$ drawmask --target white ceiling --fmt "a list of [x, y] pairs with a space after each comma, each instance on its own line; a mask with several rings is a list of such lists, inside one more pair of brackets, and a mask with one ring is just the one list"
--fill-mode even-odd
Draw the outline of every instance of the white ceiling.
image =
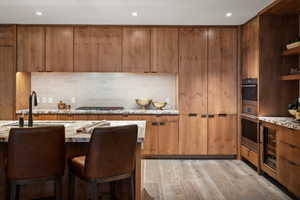
[[[245, 22], [257, 14], [258, 11], [273, 1], [271, 0], [0, 0], [0, 23], [35, 24], [115, 24], [156, 25], [238, 25]], [[132, 17], [130, 13], [135, 11], [139, 12], [137, 17]], [[34, 15], [36, 11], [42, 11], [44, 15], [40, 16]], [[225, 14], [232, 11], [232, 17], [226, 19]]]

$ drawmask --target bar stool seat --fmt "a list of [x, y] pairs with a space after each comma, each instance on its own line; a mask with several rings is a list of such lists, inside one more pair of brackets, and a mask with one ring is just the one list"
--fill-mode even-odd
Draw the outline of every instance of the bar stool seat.
[[69, 165], [69, 200], [75, 200], [75, 178], [77, 177], [89, 183], [92, 195], [92, 200], [98, 200], [98, 183], [110, 183], [111, 187], [110, 193], [112, 198], [115, 199], [115, 182], [121, 180], [131, 178], [131, 198], [134, 199], [135, 185], [134, 180], [135, 176], [135, 160], [137, 141], [137, 131], [138, 129], [136, 125], [131, 125], [127, 126], [99, 128], [95, 128], [92, 134], [87, 155], [80, 156], [69, 159], [68, 163]]

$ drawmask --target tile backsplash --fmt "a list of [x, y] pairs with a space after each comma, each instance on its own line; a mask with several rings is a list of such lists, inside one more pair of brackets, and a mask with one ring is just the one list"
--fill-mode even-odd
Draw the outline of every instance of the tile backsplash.
[[167, 108], [174, 109], [176, 104], [176, 75], [164, 74], [144, 74], [122, 73], [32, 73], [31, 79], [32, 89], [38, 93], [39, 109], [57, 109], [57, 103], [61, 100], [72, 105], [72, 108], [76, 108], [82, 106], [122, 106], [128, 109], [134, 109], [138, 108], [134, 100], [141, 97], [148, 98], [155, 100], [161, 100], [169, 102]]

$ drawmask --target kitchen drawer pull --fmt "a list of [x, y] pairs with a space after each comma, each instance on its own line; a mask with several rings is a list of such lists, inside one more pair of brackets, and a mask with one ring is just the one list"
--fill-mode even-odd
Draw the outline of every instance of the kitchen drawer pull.
[[208, 117], [209, 118], [214, 118], [214, 115], [213, 114], [209, 114]]
[[226, 117], [228, 115], [224, 113], [222, 113], [217, 115], [220, 117]]
[[202, 118], [207, 118], [208, 115], [206, 114], [201, 115]]
[[188, 116], [191, 117], [196, 117], [197, 115], [197, 113], [189, 113]]
[[162, 126], [163, 126], [167, 123], [163, 122], [158, 123]]
[[159, 124], [156, 122], [152, 122], [153, 127], [154, 126], [157, 126]]

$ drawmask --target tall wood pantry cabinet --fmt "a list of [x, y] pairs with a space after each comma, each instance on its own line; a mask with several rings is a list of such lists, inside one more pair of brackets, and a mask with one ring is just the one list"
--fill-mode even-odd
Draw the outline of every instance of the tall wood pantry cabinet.
[[210, 28], [184, 28], [180, 29], [179, 36], [179, 96], [180, 114], [179, 139], [179, 153], [186, 155], [235, 155], [237, 151], [237, 84], [238, 78], [237, 74], [238, 68], [237, 62], [238, 44], [238, 28], [222, 27]]

